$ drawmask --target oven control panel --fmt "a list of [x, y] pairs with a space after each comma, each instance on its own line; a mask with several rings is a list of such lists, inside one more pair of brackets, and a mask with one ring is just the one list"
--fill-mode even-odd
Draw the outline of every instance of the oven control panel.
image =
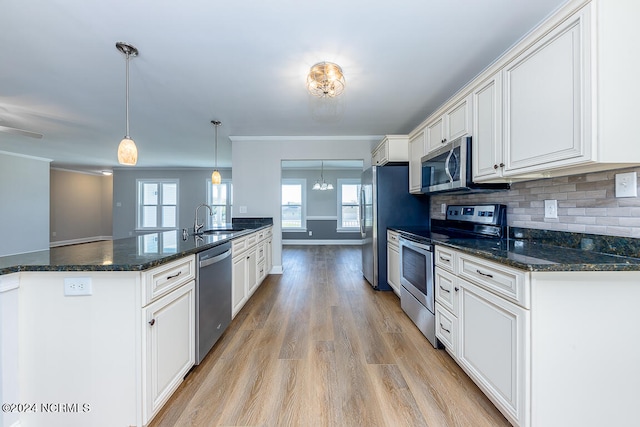
[[501, 225], [505, 215], [506, 209], [506, 205], [494, 204], [482, 204], [478, 205], [449, 205], [447, 208], [446, 220], [451, 220], [471, 222], [480, 224]]

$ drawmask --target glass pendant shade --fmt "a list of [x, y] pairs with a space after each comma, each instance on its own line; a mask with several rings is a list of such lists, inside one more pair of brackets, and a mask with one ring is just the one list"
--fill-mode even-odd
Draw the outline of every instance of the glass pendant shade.
[[218, 185], [216, 184], [221, 184], [221, 175], [220, 173], [217, 169], [212, 172], [211, 179], [212, 184]]
[[130, 137], [126, 137], [122, 139], [119, 145], [117, 154], [119, 163], [125, 165], [136, 165], [137, 161], [138, 153], [137, 148], [134, 141]]

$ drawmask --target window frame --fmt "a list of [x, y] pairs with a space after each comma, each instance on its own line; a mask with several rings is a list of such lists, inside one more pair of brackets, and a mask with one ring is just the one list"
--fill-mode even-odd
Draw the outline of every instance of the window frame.
[[357, 203], [353, 204], [342, 204], [342, 195], [343, 185], [356, 185], [361, 188], [361, 180], [357, 178], [338, 178], [337, 181], [337, 192], [336, 190], [337, 198], [336, 197], [337, 205], [337, 215], [336, 232], [356, 232], [360, 231], [360, 214], [357, 218], [358, 224], [353, 227], [343, 227], [342, 210], [343, 206], [356, 206], [360, 209], [360, 188], [357, 189]]
[[[160, 231], [177, 230], [179, 227], [180, 187], [179, 179], [175, 178], [161, 178], [145, 179], [136, 179], [136, 231]], [[157, 210], [156, 215], [157, 225], [153, 227], [145, 227], [142, 225], [143, 211], [144, 206], [151, 206], [143, 204], [142, 196], [143, 194], [143, 186], [146, 184], [156, 184], [159, 186], [158, 197]], [[162, 192], [161, 188], [162, 184], [176, 184], [176, 204], [164, 204], [162, 198]], [[157, 224], [163, 224], [163, 206], [175, 206], [175, 227], [162, 227]]]
[[[307, 206], [306, 208], [307, 200], [307, 182], [306, 178], [284, 178], [281, 180], [280, 197], [281, 201], [280, 218], [281, 228], [283, 232], [307, 232], [307, 221], [306, 216]], [[282, 187], [285, 185], [300, 185], [301, 189], [301, 227], [285, 227], [283, 224], [283, 212]]]
[[218, 204], [213, 204], [213, 185], [209, 177], [206, 181], [206, 203], [213, 209], [219, 206], [224, 206], [226, 212], [225, 214], [227, 222], [223, 224], [214, 224], [213, 220], [215, 216], [206, 215], [205, 229], [209, 229], [219, 227], [232, 223], [233, 190], [232, 180], [228, 179], [223, 179], [219, 185], [226, 184], [226, 198], [227, 202], [226, 205]]

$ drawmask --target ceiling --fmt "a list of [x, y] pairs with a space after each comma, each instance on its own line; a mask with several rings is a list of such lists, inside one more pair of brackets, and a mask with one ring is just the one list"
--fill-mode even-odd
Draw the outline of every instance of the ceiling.
[[[116, 149], [125, 132], [125, 58], [114, 46], [120, 40], [138, 47], [140, 54], [130, 62], [130, 133], [139, 148], [138, 167], [211, 167], [214, 162], [214, 119], [223, 121], [219, 131], [219, 167], [231, 167], [231, 136], [342, 136], [406, 134], [565, 0], [409, 0], [387, 4], [362, 0], [310, 2], [291, 0], [258, 1], [150, 0], [3, 0], [0, 18], [0, 124], [45, 134], [41, 140], [0, 131], [0, 150], [52, 159], [55, 167], [94, 171], [117, 167]], [[321, 61], [333, 61], [343, 67], [347, 89], [337, 101], [330, 102], [309, 96], [304, 85], [310, 66]]]

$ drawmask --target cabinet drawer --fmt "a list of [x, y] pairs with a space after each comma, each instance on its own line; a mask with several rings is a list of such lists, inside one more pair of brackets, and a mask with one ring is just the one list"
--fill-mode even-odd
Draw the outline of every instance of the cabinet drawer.
[[259, 242], [257, 246], [256, 253], [257, 261], [259, 262], [263, 260], [264, 260], [266, 254], [265, 247], [265, 242]]
[[268, 238], [272, 236], [273, 234], [273, 227], [271, 226], [265, 230], [265, 238]]
[[436, 310], [435, 314], [436, 320], [436, 336], [449, 351], [452, 356], [457, 357], [458, 345], [457, 343], [458, 339], [458, 321], [457, 317], [452, 315], [449, 311], [437, 303], [436, 304]]
[[436, 245], [435, 248], [435, 265], [442, 268], [452, 272], [456, 271], [455, 270], [455, 251]]
[[246, 237], [239, 238], [232, 240], [232, 255], [235, 256], [240, 253], [247, 249], [247, 237], [249, 236], [244, 236]]
[[459, 254], [458, 261], [458, 276], [480, 285], [496, 294], [516, 303], [526, 308], [529, 308], [529, 285], [528, 274], [524, 271], [515, 269], [483, 259], [462, 254]]
[[257, 232], [251, 234], [246, 237], [246, 247], [248, 248], [254, 245], [255, 245], [258, 240], [258, 234]]
[[144, 280], [145, 284], [144, 288], [143, 305], [144, 306], [175, 289], [190, 280], [195, 279], [195, 255], [179, 259], [152, 269], [144, 273]]
[[458, 316], [459, 298], [459, 288], [457, 285], [457, 279], [453, 274], [443, 270], [438, 267], [435, 271], [435, 300], [441, 304], [455, 315]]
[[393, 246], [396, 248], [400, 247], [399, 246], [399, 233], [389, 230], [387, 232], [387, 244]]
[[257, 232], [256, 231], [257, 237], [257, 241], [260, 241], [264, 239], [265, 238], [265, 234], [266, 230], [261, 230]]

